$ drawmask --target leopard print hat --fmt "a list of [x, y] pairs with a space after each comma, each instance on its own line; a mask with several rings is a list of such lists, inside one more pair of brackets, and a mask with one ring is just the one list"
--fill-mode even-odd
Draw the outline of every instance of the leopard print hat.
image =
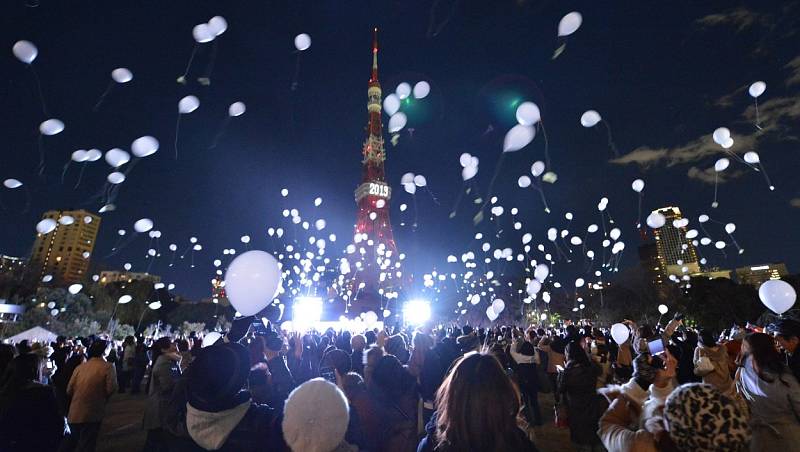
[[737, 407], [735, 403], [711, 385], [698, 383], [683, 384], [673, 391], [667, 399], [664, 414], [670, 436], [675, 446], [682, 451], [694, 451], [701, 452], [724, 451], [733, 452], [749, 450], [751, 434], [746, 415]]

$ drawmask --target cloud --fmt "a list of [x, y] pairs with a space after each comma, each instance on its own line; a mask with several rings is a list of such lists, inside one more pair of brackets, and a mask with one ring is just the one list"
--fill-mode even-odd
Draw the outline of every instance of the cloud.
[[786, 68], [792, 70], [792, 73], [786, 81], [786, 85], [789, 86], [797, 84], [800, 84], [800, 56], [797, 56], [784, 66]]
[[[724, 153], [723, 148], [714, 142], [710, 132], [709, 134], [699, 137], [691, 141], [673, 148], [654, 148], [646, 146], [642, 146], [629, 153], [610, 161], [613, 163], [622, 165], [631, 163], [636, 164], [645, 169], [655, 166], [662, 165], [669, 167], [677, 165], [695, 162], [711, 156], [716, 156]], [[738, 153], [743, 153], [755, 148], [758, 137], [754, 133], [743, 135], [732, 133], [734, 144], [730, 151]]]
[[791, 206], [796, 208], [800, 208], [800, 198], [794, 198], [790, 200], [790, 204]]
[[730, 171], [725, 171], [718, 173], [715, 170], [713, 166], [702, 170], [695, 166], [693, 166], [688, 169], [687, 175], [690, 179], [694, 179], [706, 184], [714, 185], [716, 176], [716, 183], [723, 184], [730, 180], [738, 178], [745, 174], [745, 171], [740, 170]]
[[737, 32], [743, 31], [755, 25], [766, 25], [769, 21], [769, 16], [764, 14], [757, 13], [744, 7], [739, 7], [720, 13], [708, 15], [696, 20], [696, 23], [705, 28], [720, 26], [733, 26]]

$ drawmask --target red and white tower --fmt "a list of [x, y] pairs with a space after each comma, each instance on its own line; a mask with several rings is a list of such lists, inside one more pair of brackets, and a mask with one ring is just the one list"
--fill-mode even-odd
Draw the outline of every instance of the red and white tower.
[[362, 148], [362, 182], [355, 191], [355, 198], [358, 208], [355, 228], [356, 246], [365, 250], [362, 254], [362, 268], [357, 271], [353, 308], [360, 311], [379, 308], [381, 295], [389, 289], [396, 274], [394, 262], [398, 259], [397, 250], [393, 235], [389, 212], [391, 193], [391, 188], [385, 179], [384, 162], [386, 157], [382, 129], [382, 93], [378, 77], [377, 57], [378, 53], [377, 27], [374, 31], [372, 51], [373, 57], [371, 75], [368, 85], [368, 118], [367, 135]]

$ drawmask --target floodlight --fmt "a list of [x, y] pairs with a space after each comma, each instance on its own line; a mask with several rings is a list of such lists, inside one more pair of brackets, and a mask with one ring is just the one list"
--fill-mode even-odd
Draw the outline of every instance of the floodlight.
[[416, 299], [406, 302], [403, 308], [403, 314], [405, 322], [411, 325], [419, 325], [425, 323], [431, 316], [431, 311], [430, 302], [426, 300]]
[[312, 327], [320, 321], [323, 309], [323, 300], [319, 297], [296, 297], [293, 306], [292, 324], [298, 331], [307, 329]]

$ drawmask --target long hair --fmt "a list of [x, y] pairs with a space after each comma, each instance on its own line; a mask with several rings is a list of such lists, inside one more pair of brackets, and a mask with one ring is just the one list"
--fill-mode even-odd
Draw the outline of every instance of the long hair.
[[520, 450], [526, 446], [520, 442], [521, 435], [518, 429], [517, 419], [520, 409], [520, 395], [518, 389], [507, 375], [497, 359], [492, 355], [473, 352], [462, 357], [445, 378], [436, 395], [437, 415], [437, 451], [497, 451]]
[[[749, 350], [749, 354], [757, 367], [758, 376], [763, 380], [772, 383], [774, 379], [766, 375], [765, 370], [775, 374], [780, 378], [787, 370], [787, 367], [776, 348], [772, 338], [768, 335], [763, 333], [751, 333], [746, 336], [744, 340]], [[789, 386], [786, 382], [781, 379], [782, 384]]]
[[567, 365], [571, 367], [577, 365], [587, 366], [591, 364], [590, 363], [588, 356], [585, 350], [578, 341], [573, 341], [566, 345], [565, 353], [566, 352]]

